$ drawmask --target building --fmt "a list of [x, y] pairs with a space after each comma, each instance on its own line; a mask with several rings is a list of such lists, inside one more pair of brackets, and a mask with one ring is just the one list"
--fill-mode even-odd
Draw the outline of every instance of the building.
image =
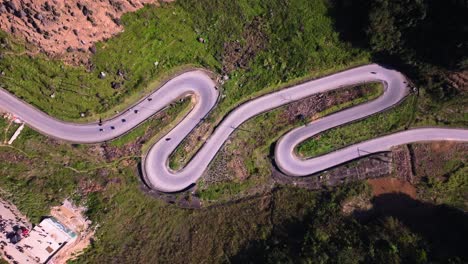
[[45, 263], [59, 250], [66, 244], [75, 240], [77, 236], [75, 233], [63, 225], [53, 217], [49, 217], [42, 221], [29, 232], [28, 236], [24, 238], [21, 242], [24, 252], [27, 255], [39, 263]]

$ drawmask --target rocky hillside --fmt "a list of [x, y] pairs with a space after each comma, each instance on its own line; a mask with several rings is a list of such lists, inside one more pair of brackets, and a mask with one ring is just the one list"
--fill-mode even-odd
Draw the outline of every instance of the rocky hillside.
[[157, 0], [74, 0], [70, 1], [60, 0], [13, 0], [0, 2], [0, 26], [1, 30], [11, 33], [33, 44], [49, 56], [63, 59], [70, 63], [77, 64], [84, 61], [90, 53], [94, 52], [93, 43], [108, 38], [122, 30], [120, 19], [123, 13], [135, 11], [147, 4], [156, 4]]

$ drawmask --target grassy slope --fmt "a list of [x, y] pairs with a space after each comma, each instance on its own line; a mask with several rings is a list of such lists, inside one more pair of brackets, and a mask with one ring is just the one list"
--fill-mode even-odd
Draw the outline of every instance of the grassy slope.
[[415, 110], [416, 97], [410, 96], [400, 105], [382, 114], [378, 114], [360, 121], [326, 131], [317, 136], [310, 138], [298, 145], [297, 152], [304, 157], [310, 157], [325, 154], [348, 145], [359, 142], [389, 133], [405, 129], [409, 127], [413, 121], [413, 114]]
[[[231, 79], [224, 87], [226, 98], [213, 115], [216, 119], [237, 103], [259, 93], [274, 90], [283, 84], [307, 76], [316, 76], [369, 60], [368, 53], [356, 50], [341, 42], [332, 25], [323, 1], [295, 1], [285, 6], [282, 1], [271, 1], [261, 4], [257, 1], [183, 1], [157, 10], [151, 6], [124, 18], [124, 23], [129, 29], [117, 37], [98, 45], [98, 53], [93, 59], [97, 69], [90, 74], [81, 68], [74, 68], [40, 58], [7, 54], [0, 61], [0, 66], [6, 73], [0, 83], [52, 115], [65, 119], [76, 119], [82, 111], [89, 110], [89, 116], [96, 118], [99, 113], [108, 112], [127, 98], [130, 102], [141, 96], [140, 92], [153, 87], [147, 86], [154, 78], [160, 79], [183, 65], [194, 64], [220, 72], [222, 45], [225, 41], [239, 39], [244, 26], [255, 16], [260, 16], [267, 25], [269, 39], [267, 48], [250, 61], [250, 70], [239, 70], [231, 74]], [[280, 222], [288, 218], [299, 218], [316, 203], [316, 193], [287, 189], [274, 193], [273, 206], [268, 198], [260, 198], [199, 211], [182, 210], [166, 205], [142, 193], [135, 173], [138, 157], [108, 161], [100, 155], [98, 146], [73, 146], [52, 141], [26, 128], [22, 135], [14, 145], [16, 149], [2, 148], [0, 166], [0, 184], [13, 195], [12, 200], [35, 221], [47, 212], [50, 205], [59, 203], [64, 197], [71, 196], [88, 204], [91, 219], [101, 224], [95, 243], [77, 263], [127, 262], [182, 261], [188, 258], [196, 262], [209, 262], [222, 261], [234, 254], [250, 239], [263, 239], [272, 231], [274, 221]], [[109, 87], [109, 83], [119, 68], [126, 70], [130, 79], [117, 93]], [[124, 150], [139, 132], [135, 132], [111, 144]], [[103, 70], [112, 74], [105, 80], [97, 79], [97, 73]], [[165, 127], [170, 123], [171, 119], [147, 126]], [[199, 35], [208, 40], [204, 45], [195, 41]], [[20, 54], [22, 47], [13, 44], [13, 52]], [[89, 191], [89, 184], [100, 186], [98, 191]], [[54, 91], [58, 94], [53, 101], [49, 94]], [[161, 62], [156, 69], [154, 61]], [[305, 32], [296, 31], [303, 26]], [[75, 104], [82, 99], [83, 104]]]
[[[157, 261], [168, 261], [181, 262], [188, 257], [195, 262], [219, 262], [234, 254], [250, 240], [260, 238], [266, 238], [273, 228], [273, 223], [278, 223], [291, 216], [300, 218], [314, 203], [315, 193], [298, 190], [286, 189], [242, 202], [195, 211], [182, 209], [169, 205], [143, 193], [139, 188], [140, 183], [134, 172], [139, 158], [117, 159], [108, 162], [99, 149], [99, 145], [72, 145], [52, 141], [27, 128], [11, 149], [1, 150], [2, 158], [0, 162], [1, 173], [0, 184], [11, 194], [10, 199], [36, 223], [47, 213], [51, 205], [57, 204], [66, 197], [71, 195], [74, 200], [85, 202], [89, 208], [87, 214], [94, 222], [100, 224], [97, 239], [93, 245], [77, 263], [106, 263], [118, 260], [121, 263], [153, 263]], [[160, 120], [161, 125], [168, 125], [171, 119], [164, 121]], [[200, 246], [205, 244], [206, 250], [194, 250]], [[276, 210], [281, 211], [273, 219], [272, 215]], [[89, 186], [99, 186], [98, 190], [91, 190]], [[271, 207], [273, 199], [277, 202]], [[255, 215], [256, 221], [250, 222]], [[2, 120], [1, 127], [5, 125]]]
[[346, 146], [352, 144], [390, 133], [416, 127], [431, 126], [468, 127], [468, 120], [466, 117], [466, 113], [462, 110], [468, 99], [465, 95], [448, 102], [444, 102], [436, 103], [428, 98], [422, 90], [422, 94], [416, 95], [411, 95], [407, 98], [399, 105], [394, 108], [359, 121], [346, 125], [331, 129], [317, 136], [308, 139], [298, 145], [297, 150], [299, 154], [304, 157], [311, 157], [321, 155]]
[[[267, 113], [257, 116], [241, 125], [240, 129], [231, 136], [231, 142], [224, 146], [224, 152], [217, 156], [227, 156], [226, 159], [231, 160], [236, 157], [241, 159], [246, 169], [248, 176], [247, 180], [232, 179], [213, 184], [202, 184], [199, 188], [198, 192], [201, 198], [207, 200], [221, 200], [228, 199], [234, 195], [238, 195], [243, 192], [253, 188], [257, 188], [268, 180], [271, 173], [271, 161], [269, 157], [271, 153], [271, 145], [278, 140], [279, 137], [291, 129], [303, 124], [304, 121], [296, 119], [291, 122], [287, 121], [287, 108], [290, 106], [284, 106]], [[346, 101], [318, 113], [313, 117], [305, 116], [305, 119], [314, 118], [358, 104], [375, 98], [382, 94], [383, 90], [381, 84], [375, 83], [376, 84], [362, 85], [346, 89], [347, 90], [353, 89], [363, 94], [363, 96]], [[331, 98], [339, 96], [346, 91], [338, 91], [325, 96]], [[224, 169], [230, 174], [235, 175], [235, 171], [228, 167]], [[230, 153], [237, 153], [233, 156], [229, 156]]]
[[[42, 56], [30, 57], [26, 55], [17, 56], [24, 50], [22, 44], [7, 38], [3, 32], [0, 37], [10, 44], [0, 50], [6, 53], [0, 61], [0, 68], [5, 72], [5, 76], [0, 78], [0, 85], [51, 115], [63, 119], [72, 120], [80, 118], [80, 112], [87, 112], [88, 119], [96, 119], [100, 116], [111, 116], [116, 109], [121, 109], [140, 98], [143, 94], [155, 88], [158, 81], [165, 79], [172, 73], [188, 65], [204, 67], [215, 70], [219, 65], [209, 51], [207, 47], [197, 41], [197, 36], [193, 29], [193, 25], [187, 12], [174, 4], [165, 8], [146, 7], [138, 12], [125, 15], [122, 20], [126, 30], [115, 38], [97, 44], [97, 53], [92, 59], [95, 69], [89, 73], [85, 68], [67, 66], [58, 61], [47, 60]], [[111, 88], [110, 81], [124, 82], [122, 88], [115, 90]], [[99, 79], [98, 75], [102, 70], [108, 74], [105, 79]], [[125, 79], [116, 75], [119, 69], [125, 73]], [[55, 99], [49, 96], [55, 93]], [[154, 62], [160, 62], [156, 67]]]

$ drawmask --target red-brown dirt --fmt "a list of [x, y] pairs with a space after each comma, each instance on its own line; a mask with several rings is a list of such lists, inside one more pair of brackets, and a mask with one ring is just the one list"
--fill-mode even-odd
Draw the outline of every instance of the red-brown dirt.
[[0, 29], [21, 38], [34, 45], [49, 56], [62, 59], [70, 63], [79, 63], [88, 57], [90, 53], [94, 52], [94, 43], [111, 37], [123, 29], [120, 23], [120, 18], [124, 13], [134, 11], [141, 8], [146, 4], [157, 4], [158, 0], [75, 0], [71, 1], [59, 0], [13, 0], [11, 1], [1, 1], [0, 6]]
[[416, 198], [416, 188], [408, 182], [396, 178], [388, 177], [384, 177], [382, 178], [370, 179], [366, 181], [371, 185], [372, 189], [372, 193], [374, 197], [379, 196], [383, 194], [398, 193], [402, 193], [407, 195], [414, 199]]

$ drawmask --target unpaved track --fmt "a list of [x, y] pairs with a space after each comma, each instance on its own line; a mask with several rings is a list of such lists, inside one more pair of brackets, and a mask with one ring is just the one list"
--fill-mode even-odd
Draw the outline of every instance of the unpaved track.
[[302, 176], [309, 175], [357, 158], [378, 152], [387, 151], [393, 146], [414, 142], [440, 140], [468, 141], [468, 129], [450, 129], [434, 128], [414, 129], [363, 142], [317, 158], [302, 160], [295, 155], [294, 148], [297, 144], [309, 137], [333, 127], [347, 123], [390, 108], [402, 100], [409, 93], [407, 82], [402, 73], [373, 64], [352, 69], [298, 85], [254, 99], [238, 107], [228, 114], [200, 150], [184, 168], [178, 171], [172, 171], [168, 165], [169, 156], [194, 127], [207, 115], [217, 102], [218, 92], [213, 81], [202, 71], [187, 72], [174, 78], [126, 111], [100, 125], [96, 123], [80, 124], [64, 122], [53, 118], [23, 102], [5, 91], [0, 90], [0, 107], [16, 115], [34, 129], [44, 134], [67, 141], [82, 143], [95, 143], [111, 140], [127, 132], [182, 96], [190, 94], [196, 97], [196, 103], [190, 113], [173, 129], [159, 141], [152, 146], [144, 158], [142, 167], [145, 181], [152, 188], [167, 192], [174, 192], [182, 190], [194, 183], [201, 177], [211, 161], [232, 132], [244, 122], [252, 117], [291, 102], [316, 94], [360, 83], [380, 81], [385, 85], [384, 94], [375, 100], [323, 118], [308, 125], [292, 130], [279, 140], [275, 153], [275, 162], [282, 171], [291, 176]]

